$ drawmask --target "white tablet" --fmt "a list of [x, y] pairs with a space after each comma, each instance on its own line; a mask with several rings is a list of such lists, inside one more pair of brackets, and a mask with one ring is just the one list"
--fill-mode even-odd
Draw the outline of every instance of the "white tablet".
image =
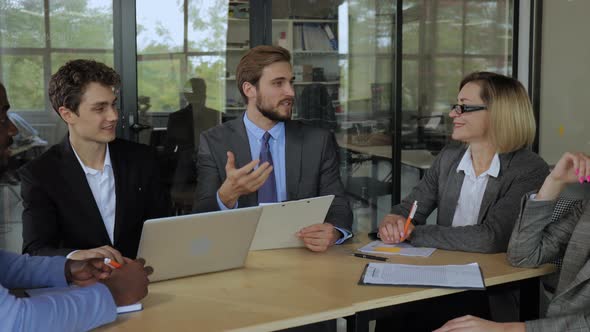
[[296, 237], [295, 233], [301, 229], [310, 225], [323, 223], [334, 198], [334, 194], [318, 197], [265, 205], [262, 206], [262, 212], [250, 250], [259, 250], [285, 248], [300, 247], [304, 247], [303, 241]]

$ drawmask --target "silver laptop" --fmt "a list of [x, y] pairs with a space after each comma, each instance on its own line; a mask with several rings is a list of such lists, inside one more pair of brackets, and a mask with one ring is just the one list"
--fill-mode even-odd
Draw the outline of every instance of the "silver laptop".
[[235, 268], [243, 267], [262, 211], [262, 207], [254, 207], [231, 210], [179, 216], [147, 220], [144, 224], [139, 245], [137, 257], [141, 257], [146, 260], [146, 264], [154, 268], [154, 272], [149, 278], [151, 282]]
[[301, 239], [296, 237], [295, 233], [301, 229], [310, 225], [323, 223], [335, 195], [317, 197], [265, 205], [262, 206], [263, 210], [258, 225], [250, 250], [259, 250], [300, 247], [306, 246]]

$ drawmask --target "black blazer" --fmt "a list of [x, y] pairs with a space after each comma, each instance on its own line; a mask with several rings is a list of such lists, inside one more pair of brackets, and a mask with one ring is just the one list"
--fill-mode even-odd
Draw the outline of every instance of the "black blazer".
[[194, 191], [197, 179], [196, 160], [196, 148], [199, 144], [199, 136], [202, 132], [219, 124], [220, 114], [216, 110], [204, 107], [199, 107], [193, 111], [193, 105], [189, 104], [187, 106], [176, 112], [171, 113], [168, 118], [167, 131], [163, 155], [165, 160], [167, 161], [164, 167], [165, 179], [173, 191]]
[[[351, 231], [353, 218], [351, 209], [345, 195], [339, 172], [339, 161], [337, 147], [333, 134], [325, 129], [311, 127], [296, 121], [286, 121], [285, 126], [285, 151], [287, 200], [293, 200], [333, 194], [335, 198], [329, 210], [325, 221], [335, 226]], [[217, 191], [226, 178], [225, 167], [227, 160], [226, 151], [232, 151], [236, 159], [236, 169], [252, 161], [248, 138], [242, 116], [222, 124], [205, 132], [201, 135], [197, 162], [198, 176], [197, 187], [194, 207], [197, 212], [214, 211], [219, 209], [216, 197]], [[257, 192], [239, 197], [238, 207], [258, 206]]]
[[155, 154], [148, 146], [118, 139], [108, 144], [115, 179], [116, 197], [116, 204], [114, 238], [115, 243], [111, 243], [98, 208], [83, 170], [76, 157], [66, 136], [62, 143], [55, 145], [38, 158], [32, 161], [19, 170], [22, 182], [21, 187], [24, 209], [22, 217], [23, 221], [23, 253], [48, 256], [65, 255], [76, 249], [89, 249], [107, 245], [113, 246], [125, 256], [136, 258], [143, 223], [146, 219], [168, 216], [171, 209], [168, 193], [161, 189]]

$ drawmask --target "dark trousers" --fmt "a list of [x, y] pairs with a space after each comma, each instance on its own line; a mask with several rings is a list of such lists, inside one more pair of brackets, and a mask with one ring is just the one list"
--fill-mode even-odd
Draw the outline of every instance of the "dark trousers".
[[377, 319], [375, 332], [414, 331], [432, 331], [442, 326], [449, 320], [466, 315], [471, 315], [486, 319], [490, 319], [489, 302], [485, 291], [468, 291], [449, 295], [410, 303], [388, 310], [388, 312], [380, 312], [380, 314], [389, 317]]

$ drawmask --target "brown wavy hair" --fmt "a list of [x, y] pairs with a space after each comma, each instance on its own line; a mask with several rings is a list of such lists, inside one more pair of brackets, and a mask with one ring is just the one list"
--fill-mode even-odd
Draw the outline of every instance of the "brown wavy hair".
[[95, 82], [105, 86], [118, 88], [121, 82], [119, 74], [115, 70], [104, 64], [93, 60], [77, 59], [68, 62], [60, 68], [56, 73], [52, 75], [49, 83], [48, 94], [53, 108], [59, 114], [58, 109], [63, 106], [77, 114], [81, 99], [88, 84]]

